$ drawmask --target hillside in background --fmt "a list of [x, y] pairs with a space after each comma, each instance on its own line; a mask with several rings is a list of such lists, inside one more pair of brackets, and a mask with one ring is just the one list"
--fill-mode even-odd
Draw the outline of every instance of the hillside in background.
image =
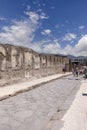
[[78, 60], [76, 59], [81, 60], [87, 60], [87, 57], [85, 56], [79, 56], [67, 55], [69, 59], [74, 60]]

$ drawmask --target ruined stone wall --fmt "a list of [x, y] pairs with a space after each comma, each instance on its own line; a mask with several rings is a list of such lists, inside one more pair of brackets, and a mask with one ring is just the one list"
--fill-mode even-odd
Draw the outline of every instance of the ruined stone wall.
[[66, 69], [68, 72], [69, 64], [69, 60], [66, 56], [52, 55], [40, 54], [36, 52], [31, 49], [19, 46], [17, 46], [6, 44], [0, 44], [0, 85], [10, 82], [19, 80], [27, 78], [37, 77], [46, 76], [58, 73], [61, 73], [64, 67], [68, 68]]

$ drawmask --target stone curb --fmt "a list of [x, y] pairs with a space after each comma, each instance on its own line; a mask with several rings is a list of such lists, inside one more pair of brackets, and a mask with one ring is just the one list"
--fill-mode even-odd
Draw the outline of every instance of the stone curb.
[[73, 102], [72, 103], [70, 107], [61, 120], [63, 123], [64, 121], [63, 127], [58, 130], [87, 130], [87, 95], [83, 95], [86, 94], [87, 94], [86, 91], [87, 93], [87, 80], [82, 80], [79, 91], [77, 93], [75, 97]]
[[[37, 78], [37, 83], [36, 80], [30, 81], [29, 81], [27, 86], [27, 83], [25, 88], [23, 85], [24, 84], [26, 83], [24, 82], [25, 83], [15, 84], [13, 86], [9, 86], [10, 88], [13, 87], [11, 90], [11, 91], [8, 92], [1, 95], [1, 94], [0, 95], [0, 101], [4, 100], [10, 97], [16, 96], [17, 94], [32, 90], [33, 89], [39, 87], [41, 85], [52, 81], [58, 79], [65, 77], [69, 75], [71, 75], [71, 73], [68, 73], [64, 74], [59, 74], [58, 76], [56, 75], [55, 74], [53, 78], [53, 75], [51, 76], [46, 77], [38, 79]], [[8, 87], [3, 87], [5, 88], [0, 88], [1, 89], [2, 89], [1, 91], [0, 89], [0, 94], [1, 92], [2, 91], [3, 94], [3, 89], [9, 89]], [[23, 87], [17, 89], [13, 89], [15, 88], [19, 85], [20, 86], [21, 84]], [[16, 87], [14, 87], [15, 85]]]

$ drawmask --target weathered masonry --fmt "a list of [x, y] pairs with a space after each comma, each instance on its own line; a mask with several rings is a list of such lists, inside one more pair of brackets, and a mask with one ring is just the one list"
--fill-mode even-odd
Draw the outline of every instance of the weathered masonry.
[[69, 71], [69, 59], [65, 56], [56, 55], [44, 54], [40, 54], [36, 52], [31, 49], [23, 47], [17, 46], [6, 44], [0, 44], [0, 85], [2, 85], [6, 83], [18, 80], [27, 78], [38, 77], [50, 75], [63, 72], [62, 71], [64, 67], [65, 69], [66, 67], [66, 71]]

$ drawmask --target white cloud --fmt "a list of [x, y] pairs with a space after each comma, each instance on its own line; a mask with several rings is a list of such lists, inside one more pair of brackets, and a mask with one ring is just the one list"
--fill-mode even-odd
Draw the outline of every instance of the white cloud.
[[[48, 19], [50, 17], [48, 16], [43, 12], [41, 10], [40, 14], [34, 11], [26, 11], [24, 12], [28, 17], [29, 15], [29, 19], [34, 23], [38, 23], [36, 22], [41, 19], [41, 20], [46, 19]], [[38, 12], [39, 12], [39, 11], [38, 10]]]
[[50, 35], [51, 34], [51, 30], [50, 29], [46, 29], [41, 32], [43, 35]]
[[86, 35], [82, 37], [74, 47], [73, 47], [70, 45], [68, 45], [63, 48], [61, 46], [58, 41], [58, 39], [50, 40], [46, 39], [48, 40], [43, 40], [38, 42], [38, 43], [33, 44], [33, 46], [32, 46], [34, 50], [38, 51], [39, 52], [49, 53], [53, 54], [51, 53], [56, 54], [62, 54], [67, 55], [71, 54], [69, 55], [82, 56], [80, 55], [85, 56], [87, 56], [87, 35]]
[[82, 25], [78, 27], [80, 30], [84, 29], [85, 27], [86, 26]]
[[63, 38], [62, 40], [65, 41], [71, 41], [75, 39], [76, 39], [76, 34], [72, 33], [67, 33]]
[[87, 35], [84, 35], [78, 42], [78, 44], [74, 47], [76, 48], [74, 48], [76, 53], [79, 55], [86, 55], [87, 57]]
[[32, 32], [35, 32], [36, 28], [37, 27], [33, 26], [33, 23], [30, 27], [29, 25], [31, 25], [27, 22], [29, 21], [15, 21], [12, 26], [9, 27], [5, 26], [1, 29], [3, 29], [3, 32], [0, 33], [0, 42], [5, 43], [7, 43], [19, 45], [25, 45], [26, 44], [27, 46], [28, 42], [32, 42], [34, 37], [34, 33]]
[[59, 44], [57, 39], [52, 40], [48, 39], [43, 40], [39, 41], [38, 42], [31, 45], [33, 47], [31, 48], [38, 52], [43, 53], [52, 53], [50, 54], [54, 53], [52, 54], [58, 54], [59, 53], [61, 49], [60, 44]]
[[73, 47], [69, 45], [66, 46], [63, 50], [63, 51], [65, 54], [69, 54], [77, 56], [82, 56], [80, 55], [85, 56], [87, 56], [87, 35], [84, 35], [78, 42], [74, 47]]
[[55, 39], [53, 40], [51, 42], [51, 40], [46, 44], [44, 44], [43, 49], [44, 52], [47, 53], [52, 53], [50, 54], [54, 53], [52, 54], [58, 54], [61, 49], [60, 44], [59, 44], [57, 39]]
[[4, 17], [0, 17], [1, 22], [2, 21], [5, 21], [7, 19]]
[[56, 54], [65, 54], [63, 55], [72, 54], [70, 53], [74, 50], [73, 49], [70, 45], [68, 45], [64, 48], [62, 48], [58, 41], [58, 39], [52, 39], [54, 40], [47, 39], [45, 40], [43, 40], [33, 44], [32, 46], [31, 44], [32, 49], [33, 49], [38, 52], [43, 53]]
[[[21, 21], [14, 20], [16, 21], [12, 21], [11, 25], [7, 26], [3, 26], [1, 29], [2, 31], [0, 33], [0, 43], [7, 43], [11, 44], [20, 45], [26, 46], [33, 49], [38, 52], [50, 53], [59, 54], [70, 54], [80, 56], [78, 55], [83, 55], [87, 56], [87, 35], [83, 35], [76, 45], [73, 47], [69, 45], [65, 46], [67, 47], [62, 48], [58, 40], [59, 39], [47, 39], [36, 42], [34, 42], [35, 33], [38, 28], [40, 27], [41, 21], [41, 20], [50, 18], [44, 14], [46, 13], [42, 12], [29, 11], [27, 10], [25, 13], [27, 17], [27, 18], [19, 20]], [[76, 34], [71, 33], [67, 33], [63, 39], [63, 41], [72, 41], [77, 38]], [[51, 34], [51, 30], [50, 29], [46, 29], [42, 31], [43, 36], [44, 35], [49, 35]], [[1, 18], [1, 20], [6, 20], [3, 18]], [[29, 8], [30, 10], [30, 7]], [[81, 27], [80, 28], [81, 30]]]
[[43, 11], [40, 16], [41, 19], [49, 19], [49, 15], [48, 17]]
[[15, 20], [14, 22], [14, 20], [10, 23], [12, 24], [8, 26], [4, 26], [0, 29], [2, 29], [2, 32], [0, 32], [0, 42], [3, 43], [7, 43], [11, 44], [20, 45], [29, 46], [29, 44], [33, 42], [36, 30], [40, 27], [41, 21], [41, 20], [46, 19], [45, 13], [44, 12], [38, 13], [34, 11], [28, 11], [28, 9], [25, 13], [25, 15], [28, 17], [24, 19], [22, 19], [19, 21]]
[[37, 24], [39, 19], [40, 19], [40, 15], [35, 12], [31, 11], [29, 11], [24, 13], [28, 16], [29, 16], [30, 21], [34, 24]]
[[50, 44], [46, 44], [43, 49], [43, 50], [45, 53], [49, 53], [58, 54], [58, 53], [60, 49], [60, 45], [57, 43], [53, 43], [55, 44], [48, 43]]

